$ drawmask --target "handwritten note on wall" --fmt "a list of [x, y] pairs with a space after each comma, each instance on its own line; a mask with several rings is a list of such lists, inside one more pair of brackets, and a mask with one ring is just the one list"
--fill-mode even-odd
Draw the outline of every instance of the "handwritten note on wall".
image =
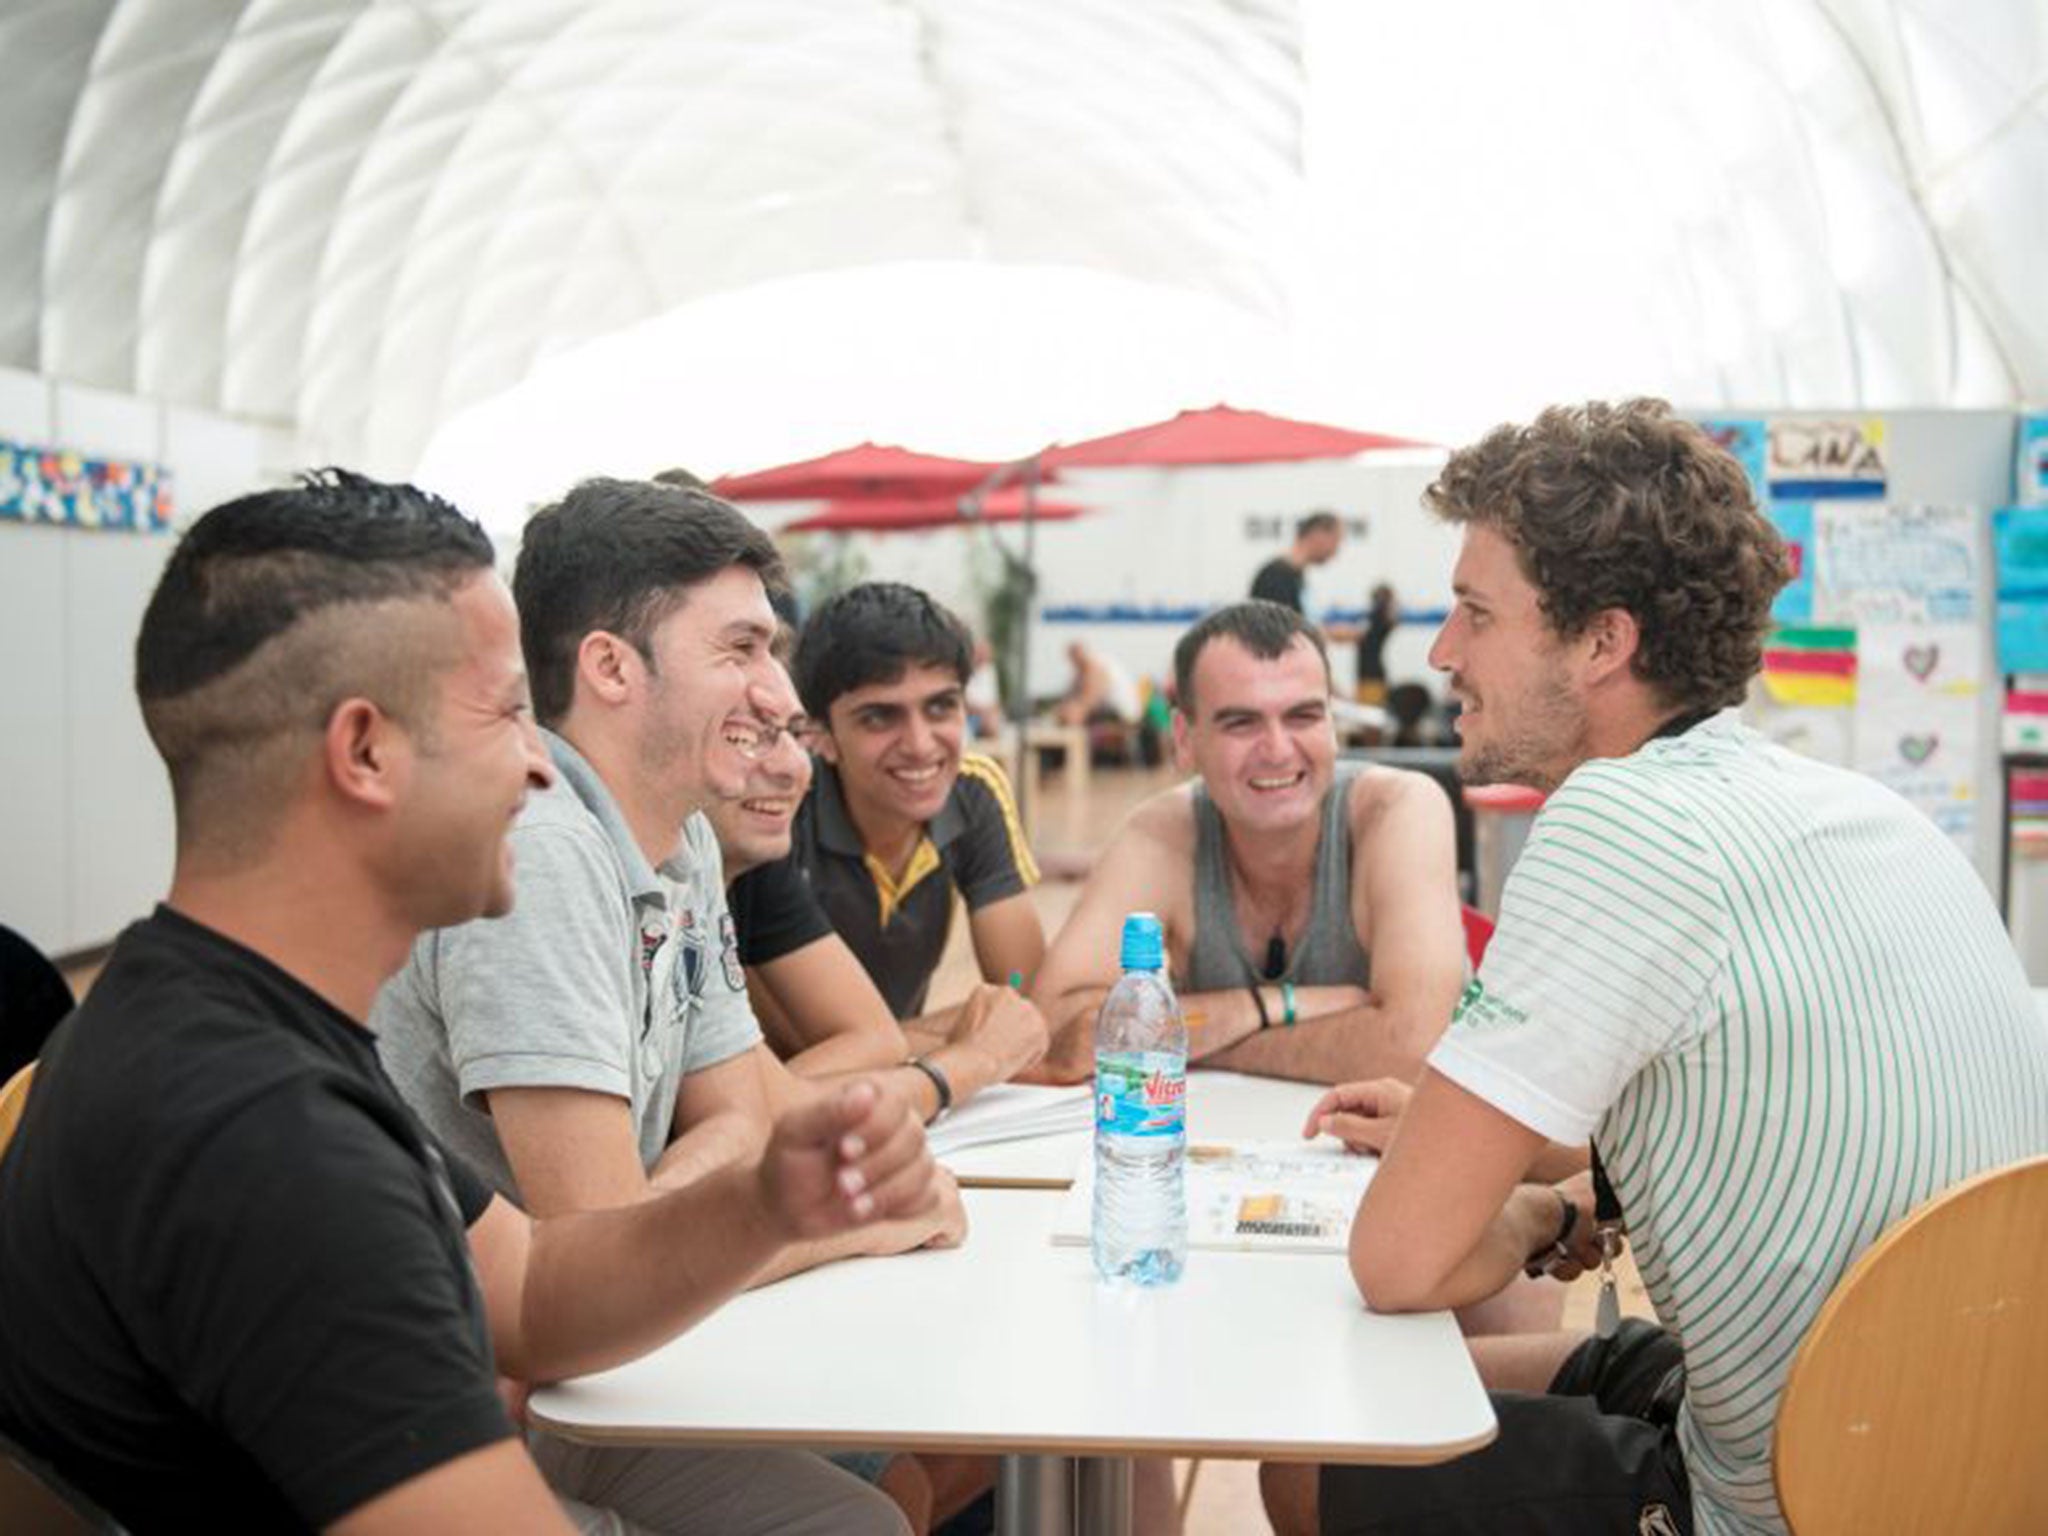
[[1979, 554], [1973, 512], [1968, 508], [1825, 502], [1816, 507], [1817, 535], [1814, 619], [1824, 624], [1969, 623], [1976, 619]]

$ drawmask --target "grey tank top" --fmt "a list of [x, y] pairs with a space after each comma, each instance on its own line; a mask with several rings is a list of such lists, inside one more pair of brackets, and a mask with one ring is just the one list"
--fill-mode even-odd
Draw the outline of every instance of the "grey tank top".
[[[1370, 959], [1359, 943], [1350, 915], [1351, 847], [1348, 807], [1350, 785], [1358, 770], [1355, 766], [1339, 765], [1325, 802], [1312, 875], [1312, 904], [1307, 930], [1290, 951], [1280, 979], [1299, 985], [1369, 985]], [[1188, 960], [1187, 991], [1223, 990], [1247, 985], [1255, 977], [1264, 980], [1262, 965], [1246, 954], [1238, 929], [1222, 821], [1203, 784], [1196, 782], [1193, 801], [1196, 836], [1193, 896], [1195, 934]]]

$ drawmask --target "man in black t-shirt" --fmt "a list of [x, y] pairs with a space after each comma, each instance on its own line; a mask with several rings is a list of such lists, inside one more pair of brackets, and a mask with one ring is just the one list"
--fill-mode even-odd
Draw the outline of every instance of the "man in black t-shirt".
[[1324, 564], [1336, 555], [1342, 541], [1342, 524], [1336, 513], [1325, 510], [1308, 514], [1297, 522], [1294, 540], [1287, 552], [1266, 562], [1253, 577], [1249, 597], [1275, 602], [1304, 614], [1305, 573], [1308, 566]]
[[1033, 1009], [1011, 989], [984, 987], [971, 994], [945, 1030], [917, 1041], [917, 1059], [879, 987], [837, 931], [791, 850], [792, 827], [816, 768], [800, 742], [813, 734], [785, 677], [784, 724], [767, 752], [751, 766], [742, 794], [710, 805], [706, 813], [718, 840], [739, 948], [757, 1018], [771, 1047], [800, 1075], [817, 1078], [851, 1070], [902, 1065], [893, 1077], [925, 1119], [1028, 1066], [1043, 1047], [1043, 1027]]
[[141, 624], [136, 681], [146, 727], [169, 768], [177, 819], [177, 861], [166, 905], [124, 934], [87, 1001], [53, 1038], [0, 1171], [0, 1429], [131, 1529], [569, 1530], [501, 1404], [493, 1373], [544, 1381], [617, 1364], [700, 1317], [788, 1242], [924, 1206], [934, 1194], [921, 1134], [894, 1097], [860, 1084], [781, 1119], [762, 1158], [640, 1207], [534, 1224], [443, 1155], [383, 1077], [364, 1023], [372, 998], [422, 929], [506, 912], [512, 891], [505, 833], [527, 791], [553, 777], [530, 717], [512, 607], [479, 527], [422, 492], [335, 473], [227, 504], [194, 523], [173, 554]]

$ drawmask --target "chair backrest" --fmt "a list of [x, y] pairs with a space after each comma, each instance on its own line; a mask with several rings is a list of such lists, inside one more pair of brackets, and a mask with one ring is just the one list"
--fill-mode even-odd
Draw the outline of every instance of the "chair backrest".
[[34, 1062], [19, 1070], [0, 1087], [0, 1152], [4, 1152], [13, 1135], [23, 1113], [34, 1071]]
[[1797, 1536], [1885, 1530], [1970, 1532], [1974, 1536], [2048, 1532], [2048, 1275], [2048, 1156], [1978, 1175], [1929, 1200], [1888, 1229], [1837, 1284], [1798, 1351], [1781, 1400], [1774, 1447], [1774, 1473], [1781, 1507]]
[[8, 927], [0, 926], [0, 1081], [37, 1057], [52, 1030], [74, 1007], [74, 997], [61, 972], [34, 944]]
[[1469, 962], [1475, 972], [1479, 968], [1496, 927], [1492, 919], [1475, 907], [1461, 904], [1460, 915]]
[[[85, 1533], [118, 1532], [119, 1527], [50, 1468], [5, 1436], [0, 1434], [0, 1530], [11, 1536], [81, 1536]], [[34, 1071], [33, 1063], [20, 1069], [0, 1087], [0, 1153], [4, 1153], [12, 1139], [26, 1103]]]
[[75, 1491], [52, 1469], [5, 1437], [0, 1435], [0, 1529], [12, 1536], [119, 1536], [122, 1527]]

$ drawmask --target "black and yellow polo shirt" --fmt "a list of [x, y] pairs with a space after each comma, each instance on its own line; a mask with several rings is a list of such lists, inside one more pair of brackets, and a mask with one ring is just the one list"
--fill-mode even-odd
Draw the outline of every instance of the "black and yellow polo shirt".
[[[844, 803], [836, 769], [821, 761], [792, 828], [792, 852], [788, 861], [836, 931], [864, 966], [899, 1020], [924, 1012], [930, 979], [946, 947], [956, 890], [970, 911], [1020, 893], [1039, 879], [1006, 776], [998, 764], [983, 755], [966, 754], [958, 779], [938, 815], [929, 822], [900, 881], [866, 853]], [[798, 898], [791, 870], [772, 865], [748, 872], [733, 887], [742, 961], [754, 965], [778, 957], [750, 939], [815, 931], [790, 909]], [[784, 941], [779, 953], [797, 947]]]

